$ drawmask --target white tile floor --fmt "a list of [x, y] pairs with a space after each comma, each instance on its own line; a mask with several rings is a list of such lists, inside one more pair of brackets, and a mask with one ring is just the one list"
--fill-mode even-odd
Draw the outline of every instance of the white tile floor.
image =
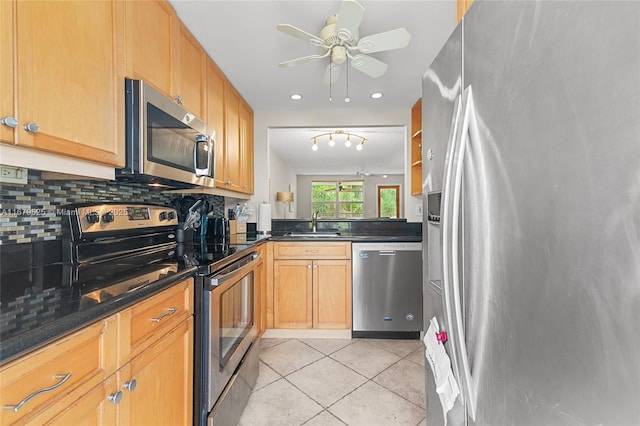
[[347, 425], [351, 426], [426, 425], [424, 405], [424, 348], [420, 340], [334, 339], [262, 339], [261, 346], [259, 378], [239, 424], [243, 426], [296, 426], [301, 425], [320, 426]]

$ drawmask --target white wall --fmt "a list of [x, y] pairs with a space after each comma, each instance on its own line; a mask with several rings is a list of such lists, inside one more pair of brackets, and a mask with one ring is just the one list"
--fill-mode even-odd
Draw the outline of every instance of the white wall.
[[[278, 174], [278, 185], [284, 184], [279, 171], [275, 170], [277, 161], [270, 167], [271, 160], [268, 145], [268, 127], [345, 127], [350, 126], [357, 127], [380, 126], [405, 126], [405, 149], [404, 156], [405, 160], [404, 181], [402, 188], [404, 192], [404, 204], [405, 216], [409, 222], [421, 221], [422, 217], [415, 214], [417, 207], [422, 205], [421, 197], [410, 195], [410, 137], [411, 111], [410, 106], [405, 109], [395, 109], [372, 112], [371, 110], [314, 110], [313, 112], [297, 110], [289, 111], [254, 111], [254, 157], [255, 161], [254, 178], [254, 196], [247, 202], [255, 204], [268, 200], [275, 205], [275, 192], [287, 189], [288, 181], [284, 187], [275, 187], [274, 175]], [[291, 183], [293, 191], [295, 183], [295, 176]], [[283, 176], [288, 179], [291, 177]]]

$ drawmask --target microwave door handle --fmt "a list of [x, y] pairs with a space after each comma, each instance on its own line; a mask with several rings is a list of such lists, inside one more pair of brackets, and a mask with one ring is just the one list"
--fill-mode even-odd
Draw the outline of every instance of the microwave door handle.
[[[209, 176], [209, 172], [211, 161], [212, 150], [209, 137], [203, 134], [199, 134], [195, 136], [194, 145], [194, 172], [196, 176]], [[205, 143], [205, 147], [204, 149], [207, 153], [207, 167], [202, 169], [198, 168], [199, 161], [200, 145]]]

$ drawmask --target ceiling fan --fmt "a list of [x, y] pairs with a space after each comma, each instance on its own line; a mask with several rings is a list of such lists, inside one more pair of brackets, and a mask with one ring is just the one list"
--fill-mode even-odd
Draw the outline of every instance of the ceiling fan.
[[284, 33], [303, 40], [321, 49], [323, 53], [306, 56], [280, 63], [279, 67], [289, 67], [323, 58], [330, 57], [330, 62], [326, 69], [323, 80], [326, 85], [336, 82], [339, 76], [341, 65], [350, 59], [352, 67], [373, 78], [377, 78], [385, 74], [388, 64], [366, 54], [403, 48], [407, 46], [412, 36], [404, 27], [360, 38], [358, 29], [364, 15], [364, 9], [356, 0], [343, 0], [337, 14], [332, 15], [326, 20], [326, 24], [321, 30], [319, 36], [313, 35], [294, 26], [287, 24], [278, 24], [277, 29]]

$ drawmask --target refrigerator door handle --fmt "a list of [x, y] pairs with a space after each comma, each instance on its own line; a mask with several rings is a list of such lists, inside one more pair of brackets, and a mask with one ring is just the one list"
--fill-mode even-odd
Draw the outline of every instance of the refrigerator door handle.
[[[450, 269], [451, 247], [450, 235], [451, 223], [451, 189], [454, 157], [457, 146], [460, 123], [460, 117], [462, 109], [462, 93], [455, 100], [454, 108], [447, 146], [447, 152], [445, 158], [445, 169], [443, 178], [442, 199], [440, 215], [441, 216], [442, 280], [442, 294], [444, 313], [446, 320], [447, 327], [453, 328], [453, 311], [451, 301], [451, 274]], [[454, 340], [450, 338], [449, 343], [451, 349], [452, 363], [455, 376], [459, 379], [460, 375], [457, 359], [457, 353]], [[464, 397], [461, 393], [461, 399], [464, 405]]]
[[453, 173], [453, 179], [452, 212], [451, 217], [452, 225], [452, 245], [451, 249], [452, 255], [452, 283], [455, 325], [457, 332], [455, 333], [456, 345], [459, 351], [459, 358], [461, 371], [462, 387], [466, 394], [467, 407], [469, 416], [475, 421], [476, 409], [476, 393], [472, 375], [470, 369], [462, 310], [462, 298], [460, 288], [460, 252], [459, 247], [461, 204], [463, 173], [464, 160], [469, 136], [474, 140], [478, 140], [479, 134], [471, 86], [468, 86], [465, 90], [463, 102], [464, 106], [464, 113], [462, 121], [458, 151], [455, 153], [456, 158], [453, 162], [455, 169]]

